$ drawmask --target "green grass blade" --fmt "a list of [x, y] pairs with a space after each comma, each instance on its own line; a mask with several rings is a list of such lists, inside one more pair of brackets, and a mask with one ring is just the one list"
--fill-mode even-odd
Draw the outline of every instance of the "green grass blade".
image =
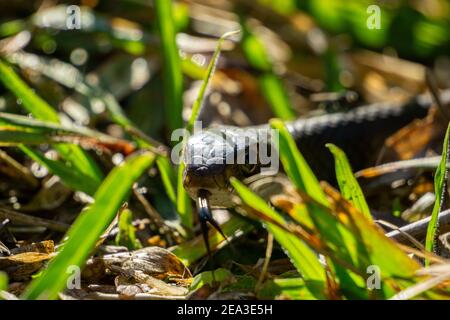
[[[172, 0], [156, 0], [154, 4], [156, 9], [157, 19], [162, 46], [162, 50], [164, 62], [164, 79], [166, 119], [170, 130], [174, 130], [182, 127], [183, 123], [182, 114], [183, 103], [182, 98], [183, 83], [181, 66], [181, 62], [175, 40], [176, 33], [173, 16]], [[183, 187], [182, 182], [182, 164], [178, 167], [177, 184], [177, 209], [182, 223], [187, 230], [189, 235], [193, 227], [192, 216], [192, 211], [190, 199]]]
[[[310, 280], [322, 282], [326, 282], [325, 272], [316, 255], [306, 244], [295, 236], [284, 230], [272, 223], [266, 222], [267, 228], [273, 235], [275, 239], [282, 245], [294, 265], [305, 280]], [[244, 202], [249, 206], [260, 212], [262, 212], [280, 224], [284, 224], [285, 220], [262, 199], [257, 196], [248, 188], [235, 178], [231, 178], [230, 181], [235, 190]]]
[[[81, 72], [77, 68], [70, 64], [59, 60], [55, 58], [49, 59], [33, 54], [22, 52], [8, 56], [9, 62], [16, 64], [22, 68], [29, 69], [40, 73], [64, 86], [73, 90], [87, 97], [91, 103], [91, 104], [99, 100], [103, 102], [109, 114], [114, 122], [126, 128], [132, 126], [131, 121], [127, 118], [117, 100], [111, 93], [107, 92], [100, 87], [100, 85], [89, 83]], [[33, 64], [29, 62], [33, 60]], [[64, 69], [64, 73], [60, 71]], [[71, 74], [68, 78], [67, 74]]]
[[1, 271], [0, 272], [0, 291], [5, 290], [7, 290], [8, 286], [8, 278], [7, 274]]
[[57, 298], [58, 293], [65, 288], [68, 277], [67, 268], [71, 266], [82, 266], [90, 254], [99, 238], [115, 217], [121, 205], [128, 195], [134, 182], [151, 166], [155, 158], [154, 153], [147, 152], [141, 154], [132, 156], [126, 160], [123, 164], [113, 169], [106, 178], [95, 194], [95, 202], [85, 211], [81, 213], [67, 233], [68, 239], [63, 248], [54, 259], [50, 262], [48, 267], [39, 278], [35, 279], [29, 286], [23, 296], [23, 298], [30, 299], [53, 299]]
[[[38, 119], [58, 123], [59, 119], [57, 112], [42, 99], [30, 88], [27, 85], [14, 71], [13, 69], [0, 59], [0, 79], [7, 88], [16, 95], [17, 98], [21, 99], [24, 107]], [[100, 169], [89, 155], [82, 150], [79, 146], [60, 144], [57, 149], [57, 150], [65, 160], [71, 163], [74, 168], [100, 182], [103, 176], [103, 175]]]
[[115, 239], [116, 245], [120, 246], [124, 246], [131, 250], [135, 250], [143, 248], [140, 242], [136, 237], [135, 228], [132, 223], [133, 221], [132, 217], [133, 215], [130, 209], [125, 209], [120, 212], [118, 224], [119, 231]]
[[430, 221], [427, 229], [426, 240], [425, 246], [428, 251], [432, 252], [434, 248], [435, 241], [437, 236], [438, 224], [438, 216], [442, 208], [446, 191], [445, 190], [445, 185], [447, 180], [447, 176], [448, 172], [447, 167], [448, 159], [450, 151], [449, 141], [450, 129], [450, 123], [446, 132], [444, 141], [441, 161], [439, 166], [436, 171], [435, 176], [434, 183], [436, 199], [434, 205]]
[[177, 203], [175, 187], [176, 183], [176, 174], [169, 161], [168, 158], [159, 156], [156, 160], [157, 167], [161, 175], [161, 179], [167, 194], [170, 200], [175, 204]]
[[281, 120], [277, 119], [270, 120], [271, 127], [279, 132], [279, 141], [278, 150], [280, 158], [287, 175], [295, 185], [317, 201], [326, 205], [327, 201], [326, 197], [317, 179], [304, 158], [297, 148], [296, 143]]
[[182, 160], [178, 166], [177, 179], [177, 200], [176, 204], [177, 206], [177, 210], [183, 225], [187, 230], [188, 234], [190, 234], [192, 230], [193, 226], [193, 220], [191, 200], [188, 194], [184, 188], [183, 181], [183, 173], [185, 164]]
[[51, 143], [72, 142], [76, 143], [85, 140], [93, 145], [96, 143], [103, 145], [119, 146], [128, 141], [118, 139], [94, 130], [83, 127], [69, 126], [63, 126], [59, 124], [51, 122], [39, 120], [19, 115], [0, 112], [0, 143], [8, 144], [9, 143]]
[[183, 126], [182, 111], [183, 104], [182, 97], [183, 83], [180, 59], [175, 39], [176, 33], [173, 16], [172, 0], [155, 0], [154, 3], [156, 12], [162, 47], [162, 52], [164, 63], [164, 77], [165, 97], [166, 101], [165, 106], [167, 122], [170, 130], [174, 130]]
[[25, 108], [30, 112], [37, 118], [53, 122], [59, 122], [59, 118], [56, 111], [46, 103], [43, 99], [36, 95], [32, 89], [27, 86], [25, 82], [21, 80], [17, 74], [4, 62], [0, 59], [0, 79], [7, 88], [16, 95], [17, 98], [21, 99], [22, 102]]
[[192, 131], [194, 124], [201, 109], [204, 100], [204, 96], [214, 73], [221, 51], [221, 47], [223, 43], [223, 41], [231, 36], [235, 35], [240, 33], [240, 29], [236, 31], [233, 31], [226, 33], [220, 37], [216, 46], [214, 53], [206, 71], [206, 73], [203, 79], [202, 85], [197, 96], [192, 108], [192, 112], [188, 121], [186, 125], [186, 129], [190, 132]]
[[89, 176], [87, 176], [82, 173], [73, 170], [69, 167], [59, 161], [50, 159], [46, 157], [41, 153], [33, 150], [25, 146], [21, 145], [18, 147], [28, 156], [32, 159], [48, 169], [51, 172], [59, 177], [65, 185], [69, 187], [74, 190], [82, 191], [89, 195], [94, 195], [96, 191], [100, 184]]
[[289, 299], [294, 300], [313, 300], [318, 299], [309, 291], [304, 279], [300, 278], [275, 278], [265, 282], [257, 294], [257, 299], [268, 300], [273, 300], [279, 298]]
[[189, 289], [192, 292], [197, 290], [201, 288], [206, 285], [210, 285], [211, 286], [215, 284], [213, 283], [218, 283], [223, 282], [231, 277], [233, 277], [233, 275], [230, 270], [224, 268], [220, 268], [215, 270], [209, 271], [205, 271], [195, 276]]
[[[329, 206], [326, 196], [313, 172], [298, 149], [294, 140], [281, 120], [277, 119], [270, 120], [271, 127], [279, 132], [279, 140], [277, 148], [282, 163], [286, 173], [297, 188], [305, 193], [322, 205]], [[358, 241], [355, 236], [351, 231], [336, 222], [335, 218], [331, 216], [321, 208], [317, 206], [309, 205], [309, 218], [314, 224], [318, 232], [322, 233], [327, 242], [340, 254], [341, 259], [350, 264], [361, 266], [360, 265], [364, 264], [360, 261], [367, 257], [362, 252], [358, 252]], [[355, 284], [361, 284], [361, 279], [338, 264], [334, 264], [341, 281], [341, 286], [351, 289], [355, 287]]]
[[336, 146], [332, 144], [327, 144], [327, 146], [332, 153], [335, 159], [335, 163], [336, 177], [343, 197], [351, 202], [358, 209], [370, 220], [372, 220], [370, 210], [360, 186], [355, 177], [352, 170], [349, 162], [345, 154], [341, 149]]

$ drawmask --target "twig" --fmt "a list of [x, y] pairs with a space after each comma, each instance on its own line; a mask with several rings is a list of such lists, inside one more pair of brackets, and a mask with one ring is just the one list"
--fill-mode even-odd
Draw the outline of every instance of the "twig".
[[[406, 233], [413, 237], [417, 239], [423, 239], [426, 235], [428, 225], [432, 217], [428, 217], [402, 227], [397, 230], [392, 231], [386, 234], [386, 236], [399, 242], [405, 244], [409, 239], [402, 233]], [[438, 219], [442, 234], [450, 230], [450, 210], [445, 210], [440, 213]]]
[[[391, 162], [368, 168], [359, 171], [354, 174], [358, 178], [363, 177], [368, 178], [372, 178], [400, 170], [414, 169], [435, 170], [439, 165], [441, 160], [441, 156], [432, 157], [416, 158], [414, 159]], [[450, 163], [446, 166], [450, 168]]]
[[0, 208], [0, 217], [9, 219], [13, 222], [29, 225], [45, 227], [56, 231], [63, 232], [67, 231], [70, 226], [64, 223], [36, 217], [15, 211], [5, 208]]
[[406, 232], [405, 232], [400, 228], [391, 223], [388, 222], [383, 220], [376, 220], [375, 222], [379, 224], [383, 225], [391, 229], [399, 232], [418, 248], [418, 249], [425, 250], [425, 247], [416, 239]]
[[26, 181], [33, 187], [37, 187], [39, 185], [39, 181], [33, 175], [28, 168], [22, 165], [10, 156], [4, 151], [0, 149], [0, 170], [5, 174], [10, 176], [14, 178], [16, 174], [21, 177]]
[[273, 241], [274, 239], [272, 233], [269, 232], [268, 234], [266, 251], [265, 256], [265, 257], [261, 272], [256, 285], [255, 288], [256, 291], [259, 291], [260, 287], [263, 282], [266, 275], [269, 263], [271, 258], [273, 247]]
[[407, 300], [412, 298], [438, 285], [448, 279], [450, 279], [450, 270], [446, 270], [446, 271], [434, 277], [432, 277], [426, 280], [413, 285], [390, 298], [390, 300]]

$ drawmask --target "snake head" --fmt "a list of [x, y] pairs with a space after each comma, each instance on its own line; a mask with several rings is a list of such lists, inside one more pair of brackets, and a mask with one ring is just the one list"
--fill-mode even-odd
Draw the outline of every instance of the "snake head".
[[184, 159], [185, 167], [183, 175], [183, 183], [185, 188], [192, 198], [196, 199], [200, 190], [207, 190], [209, 194], [209, 202], [212, 207], [229, 207], [233, 206], [232, 196], [233, 196], [229, 181], [232, 176], [242, 180], [254, 174], [258, 173], [260, 166], [257, 147], [258, 145], [258, 136], [247, 129], [242, 129], [234, 127], [222, 127], [204, 130], [191, 136], [188, 140], [184, 152]]

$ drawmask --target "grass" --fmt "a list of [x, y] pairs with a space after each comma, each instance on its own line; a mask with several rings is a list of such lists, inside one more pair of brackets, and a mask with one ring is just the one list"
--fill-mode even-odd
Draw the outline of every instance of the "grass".
[[371, 220], [372, 216], [370, 210], [360, 186], [353, 174], [351, 167], [345, 154], [341, 149], [336, 146], [332, 144], [326, 145], [333, 154], [335, 158], [336, 176], [340, 189], [341, 193], [343, 197], [351, 202], [367, 219]]
[[[23, 106], [34, 116], [38, 119], [58, 123], [59, 119], [57, 112], [42, 99], [21, 80], [11, 67], [7, 65], [4, 61], [0, 60], [0, 79], [7, 88], [11, 90], [22, 102]], [[61, 144], [55, 147], [60, 154], [74, 169], [90, 177], [99, 183], [101, 182], [103, 175], [100, 169], [89, 155], [84, 150], [77, 146], [66, 144]]]
[[[418, 26], [415, 33], [407, 36], [401, 22], [402, 12], [413, 9], [403, 3], [398, 11], [382, 8], [382, 30], [364, 33], [368, 0], [355, 5], [332, 0], [326, 2], [260, 1], [247, 13], [243, 2], [219, 20], [205, 20], [204, 5], [165, 0], [156, 0], [152, 3], [116, 4], [113, 13], [107, 2], [81, 9], [93, 22], [80, 30], [72, 30], [68, 42], [64, 26], [66, 6], [49, 6], [26, 18], [0, 22], [0, 80], [8, 92], [0, 90], [0, 147], [7, 147], [0, 161], [3, 182], [4, 206], [17, 197], [20, 204], [59, 200], [59, 193], [46, 185], [53, 174], [59, 178], [71, 195], [55, 208], [36, 210], [33, 214], [50, 216], [62, 212], [74, 220], [67, 233], [46, 230], [45, 238], [60, 242], [55, 256], [32, 278], [21, 299], [56, 299], [65, 288], [74, 266], [81, 268], [102, 244], [126, 246], [130, 251], [153, 245], [167, 248], [194, 272], [189, 292], [194, 292], [207, 285], [214, 293], [253, 294], [258, 299], [393, 299], [402, 298], [439, 299], [448, 298], [449, 286], [443, 260], [435, 255], [439, 230], [438, 217], [444, 206], [448, 163], [450, 125], [447, 130], [441, 159], [434, 178], [435, 201], [426, 236], [426, 252], [400, 245], [387, 238], [372, 217], [368, 202], [344, 152], [335, 145], [327, 145], [333, 157], [339, 191], [317, 179], [286, 127], [285, 121], [297, 118], [297, 112], [318, 107], [308, 95], [322, 91], [311, 85], [320, 82], [330, 91], [355, 90], [362, 100], [378, 100], [365, 81], [351, 85], [341, 79], [355, 80], [354, 69], [363, 80], [379, 74], [386, 89], [401, 88], [401, 92], [415, 94], [409, 83], [399, 69], [378, 73], [377, 65], [371, 65], [372, 75], [354, 61], [351, 54], [361, 48], [383, 52], [386, 45], [396, 52], [392, 60], [413, 56], [415, 64], [446, 54], [447, 21], [422, 14], [405, 24]], [[283, 193], [266, 201], [242, 182], [232, 177], [229, 182], [235, 192], [236, 206], [221, 225], [227, 241], [214, 229], [209, 230], [210, 247], [215, 250], [213, 261], [207, 259], [206, 247], [197, 228], [192, 201], [183, 186], [184, 162], [177, 167], [171, 163], [168, 133], [184, 127], [183, 147], [200, 115], [214, 77], [214, 96], [209, 96], [221, 119], [235, 123], [257, 122], [271, 114], [276, 117], [269, 124], [279, 138], [276, 147], [286, 178]], [[102, 69], [117, 85], [131, 85], [137, 70], [113, 75], [110, 69], [118, 56], [135, 62], [138, 58], [153, 66], [147, 82], [124, 97], [103, 86]], [[86, 108], [88, 124], [68, 127], [63, 120], [74, 116], [61, 103], [69, 99]], [[183, 96], [192, 97], [193, 80], [203, 80], [193, 102], [190, 118], [183, 122]], [[242, 32], [241, 41], [228, 41], [229, 48], [237, 47], [220, 62], [221, 72], [215, 73], [225, 40]], [[318, 51], [311, 33], [314, 28], [332, 31], [323, 35], [327, 46]], [[267, 232], [274, 236], [275, 246], [267, 245], [264, 268], [255, 263], [265, 256], [262, 251]], [[380, 269], [380, 287], [372, 290], [369, 286], [373, 265]], [[0, 271], [0, 295], [15, 279]], [[85, 51], [87, 63], [78, 65], [72, 57], [78, 47]], [[35, 163], [45, 167], [51, 173], [43, 178], [33, 177]], [[264, 32], [275, 37], [289, 49], [265, 42]], [[133, 225], [137, 219], [150, 220], [149, 225], [138, 231]], [[105, 106], [105, 112], [95, 113], [89, 108], [99, 101]], [[397, 196], [395, 205], [399, 213], [406, 208], [403, 197]], [[179, 30], [203, 39], [183, 41]], [[210, 61], [208, 65], [195, 62], [198, 48], [201, 56]], [[59, 158], [48, 158], [43, 150], [56, 149]], [[117, 225], [118, 234], [105, 239], [105, 232]], [[24, 177], [31, 178], [30, 189], [21, 190]], [[117, 153], [125, 158], [119, 165], [112, 159]], [[272, 271], [271, 266], [287, 268], [286, 272]], [[86, 206], [83, 193], [95, 201]], [[241, 29], [226, 33], [213, 43], [223, 30]], [[278, 59], [277, 52], [289, 56], [289, 60]], [[24, 34], [32, 34], [31, 39], [21, 43]], [[422, 260], [431, 268], [423, 270]], [[270, 109], [265, 111], [262, 97]], [[44, 19], [49, 12], [53, 19]], [[177, 46], [177, 32], [181, 40]], [[170, 281], [171, 273], [164, 280]]]
[[[439, 224], [438, 216], [442, 209], [445, 197], [446, 192], [445, 187], [447, 180], [448, 170], [447, 166], [450, 149], [449, 140], [450, 128], [450, 124], [447, 129], [444, 141], [441, 161], [436, 171], [434, 184], [435, 190], [435, 194], [436, 198], [433, 209], [430, 222], [427, 229], [425, 247], [428, 251], [433, 252], [434, 250]], [[429, 263], [428, 259], [426, 262], [427, 266]]]
[[[40, 73], [62, 85], [79, 93], [88, 98], [91, 104], [100, 101], [104, 103], [105, 107], [113, 121], [124, 127], [134, 126], [124, 113], [120, 105], [112, 93], [106, 92], [97, 84], [88, 81], [78, 69], [71, 64], [59, 60], [55, 58], [49, 59], [37, 55], [26, 53], [19, 53], [8, 57], [10, 62], [24, 68], [28, 68]], [[40, 118], [42, 119], [51, 120], [48, 118]]]
[[62, 249], [45, 270], [40, 277], [36, 278], [29, 286], [23, 296], [26, 299], [56, 299], [60, 291], [65, 288], [67, 280], [70, 274], [66, 272], [70, 266], [75, 266], [82, 267], [91, 252], [94, 248], [100, 237], [113, 220], [121, 206], [129, 194], [132, 186], [139, 177], [153, 164], [155, 157], [153, 153], [148, 152], [132, 156], [123, 164], [113, 169], [109, 175], [104, 180], [94, 196], [95, 202], [83, 212], [81, 214], [73, 224], [67, 233], [67, 239]]
[[320, 298], [324, 298], [323, 293], [325, 292], [326, 278], [325, 271], [320, 263], [316, 254], [303, 242], [296, 236], [285, 231], [281, 227], [286, 221], [262, 199], [257, 196], [249, 189], [236, 179], [232, 178], [231, 183], [245, 204], [245, 205], [267, 217], [265, 224], [268, 232], [272, 233], [275, 239], [284, 249], [301, 276], [308, 283], [313, 283]]
[[128, 209], [125, 209], [120, 212], [119, 217], [118, 225], [119, 231], [115, 239], [115, 243], [119, 246], [125, 246], [130, 250], [134, 250], [141, 249], [142, 245], [136, 237], [136, 228], [132, 225], [133, 220], [133, 216], [132, 211]]
[[176, 41], [175, 37], [176, 33], [173, 15], [172, 1], [164, 0], [155, 0], [155, 6], [160, 37], [162, 44], [162, 49], [164, 61], [164, 76], [165, 100], [165, 109], [166, 121], [171, 131], [183, 127], [182, 110], [183, 104], [182, 99], [183, 87], [183, 83], [179, 53], [176, 45]]
[[8, 286], [8, 278], [6, 274], [7, 273], [1, 272], [0, 273], [0, 291], [5, 290], [7, 290]]
[[[284, 249], [304, 280], [310, 294], [316, 298], [322, 298], [325, 293], [327, 298], [353, 299], [370, 298], [388, 298], [425, 279], [415, 276], [421, 265], [410, 258], [398, 245], [386, 237], [374, 223], [371, 218], [367, 216], [357, 207], [366, 201], [355, 185], [344, 187], [345, 193], [354, 202], [349, 202], [345, 197], [329, 186], [319, 184], [281, 121], [273, 119], [271, 126], [281, 131], [278, 148], [283, 166], [302, 200], [300, 203], [295, 196], [278, 202], [274, 199], [274, 204], [281, 211], [275, 210], [237, 180], [232, 180], [232, 184], [245, 205], [246, 211], [257, 220], [262, 221]], [[381, 290], [373, 291], [365, 284], [368, 278], [367, 268], [372, 265], [378, 266], [381, 271]], [[352, 173], [343, 153], [334, 147], [329, 146], [337, 157], [339, 180]], [[326, 271], [328, 275], [325, 279], [325, 267], [318, 262], [316, 253], [322, 254], [331, 264], [331, 270]], [[351, 178], [346, 182], [350, 184], [355, 183]], [[355, 196], [362, 197], [355, 201]]]

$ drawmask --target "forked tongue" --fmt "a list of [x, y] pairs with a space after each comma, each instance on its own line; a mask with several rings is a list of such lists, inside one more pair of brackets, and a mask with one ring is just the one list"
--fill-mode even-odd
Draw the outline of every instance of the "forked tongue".
[[227, 240], [227, 238], [221, 229], [217, 221], [213, 218], [209, 203], [208, 197], [210, 193], [204, 189], [200, 189], [198, 193], [197, 204], [199, 219], [204, 240], [208, 254], [208, 256], [211, 256], [208, 233], [208, 222], [212, 226]]

